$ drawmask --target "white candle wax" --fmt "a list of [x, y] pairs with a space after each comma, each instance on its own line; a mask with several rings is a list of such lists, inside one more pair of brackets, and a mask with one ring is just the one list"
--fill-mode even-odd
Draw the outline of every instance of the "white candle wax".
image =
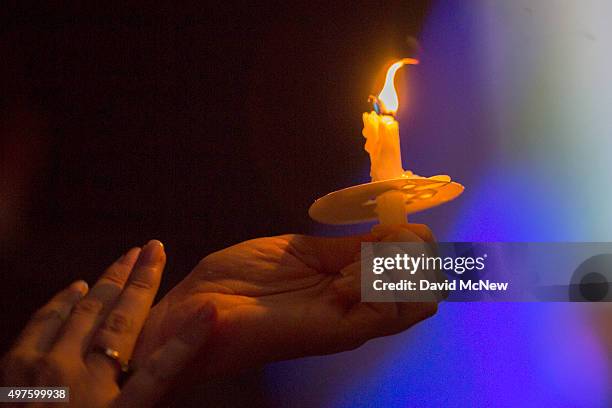
[[380, 181], [400, 177], [404, 171], [402, 167], [398, 122], [391, 115], [380, 115], [373, 111], [372, 112], [363, 114], [363, 123], [364, 121], [363, 136], [366, 138], [365, 149], [370, 155], [371, 165], [370, 175], [373, 181]]
[[[365, 150], [370, 154], [371, 168], [370, 174], [373, 181], [379, 181], [401, 177], [404, 171], [402, 167], [398, 122], [390, 115], [379, 115], [375, 112], [363, 113], [364, 128], [362, 133], [366, 138]], [[376, 198], [376, 211], [381, 225], [388, 225], [407, 224], [407, 218], [405, 208], [405, 195], [399, 191], [387, 191]]]
[[[370, 154], [371, 166], [370, 174], [373, 182], [386, 180], [400, 177], [405, 173], [402, 165], [398, 122], [393, 116], [397, 110], [399, 103], [393, 82], [395, 73], [403, 64], [415, 64], [419, 62], [412, 59], [402, 59], [391, 66], [388, 71], [383, 89], [378, 97], [381, 110], [380, 114], [374, 111], [363, 114], [364, 127], [362, 134], [366, 138], [365, 149]], [[376, 198], [376, 212], [382, 225], [407, 224], [405, 197], [401, 191], [387, 191]]]

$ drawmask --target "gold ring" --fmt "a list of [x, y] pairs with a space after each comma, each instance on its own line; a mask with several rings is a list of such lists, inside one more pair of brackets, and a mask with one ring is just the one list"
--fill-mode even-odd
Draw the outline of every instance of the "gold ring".
[[124, 361], [121, 357], [119, 351], [108, 347], [96, 346], [93, 351], [102, 354], [112, 360], [117, 364], [121, 372], [128, 373], [130, 369], [129, 361]]

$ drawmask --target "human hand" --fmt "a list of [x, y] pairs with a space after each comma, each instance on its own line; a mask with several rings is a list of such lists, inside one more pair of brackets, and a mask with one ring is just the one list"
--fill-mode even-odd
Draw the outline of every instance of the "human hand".
[[433, 242], [431, 231], [424, 225], [411, 224], [403, 228], [376, 227], [369, 235], [340, 238], [326, 238], [297, 235], [288, 235], [250, 240], [206, 256], [183, 281], [169, 292], [152, 310], [134, 355], [136, 363], [146, 358], [149, 353], [176, 333], [179, 327], [189, 322], [197, 309], [207, 302], [214, 303], [218, 311], [218, 323], [206, 353], [199, 358], [199, 375], [204, 376], [232, 372], [255, 365], [276, 360], [343, 351], [357, 347], [372, 338], [397, 333], [434, 314], [437, 309], [437, 303], [360, 303], [360, 245], [362, 241], [392, 241]]
[[133, 248], [109, 267], [90, 291], [84, 281], [77, 281], [55, 296], [35, 314], [2, 362], [2, 381], [7, 386], [53, 386], [70, 387], [70, 406], [94, 408], [113, 406], [151, 406], [160, 398], [173, 379], [207, 340], [216, 314], [212, 304], [202, 302], [194, 311], [199, 318], [185, 327], [176, 326], [173, 335], [153, 350], [122, 389], [117, 382], [121, 366], [130, 358], [159, 286], [166, 258], [160, 241], [150, 241], [143, 249]]

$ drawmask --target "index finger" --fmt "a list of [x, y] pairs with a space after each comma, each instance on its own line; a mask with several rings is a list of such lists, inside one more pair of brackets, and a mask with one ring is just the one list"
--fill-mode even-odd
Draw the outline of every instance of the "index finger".
[[[151, 240], [143, 249], [123, 290], [118, 299], [92, 340], [92, 345], [104, 348], [110, 348], [120, 353], [123, 359], [129, 359], [133, 351], [136, 341], [148, 314], [160, 284], [161, 276], [165, 263], [166, 258], [162, 243], [156, 240]], [[116, 364], [109, 364], [109, 359], [97, 353], [88, 354], [87, 362], [94, 366], [102, 366], [116, 370]]]
[[77, 352], [82, 355], [86, 350], [92, 335], [121, 292], [125, 283], [140, 252], [140, 248], [132, 248], [105, 270], [103, 274], [89, 292], [86, 297], [76, 304], [63, 328], [53, 349], [61, 354], [73, 352]]

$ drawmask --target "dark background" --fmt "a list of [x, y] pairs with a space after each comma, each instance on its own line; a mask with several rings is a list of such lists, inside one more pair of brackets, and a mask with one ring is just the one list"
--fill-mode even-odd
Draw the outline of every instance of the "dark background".
[[363, 148], [361, 113], [369, 109], [366, 96], [379, 90], [384, 67], [393, 59], [418, 52], [408, 36], [417, 37], [430, 1], [400, 2], [271, 2], [261, 5], [191, 2], [158, 6], [121, 5], [40, 6], [28, 9], [22, 4], [5, 7], [5, 22], [1, 25], [0, 166], [0, 255], [2, 262], [0, 350], [5, 351], [29, 314], [55, 291], [80, 277], [92, 282], [102, 269], [129, 248], [156, 237], [165, 243], [169, 259], [161, 294], [181, 279], [205, 254], [250, 238], [290, 232], [308, 233], [313, 225], [306, 212], [315, 197], [354, 183], [355, 173], [367, 167], [368, 157]]

